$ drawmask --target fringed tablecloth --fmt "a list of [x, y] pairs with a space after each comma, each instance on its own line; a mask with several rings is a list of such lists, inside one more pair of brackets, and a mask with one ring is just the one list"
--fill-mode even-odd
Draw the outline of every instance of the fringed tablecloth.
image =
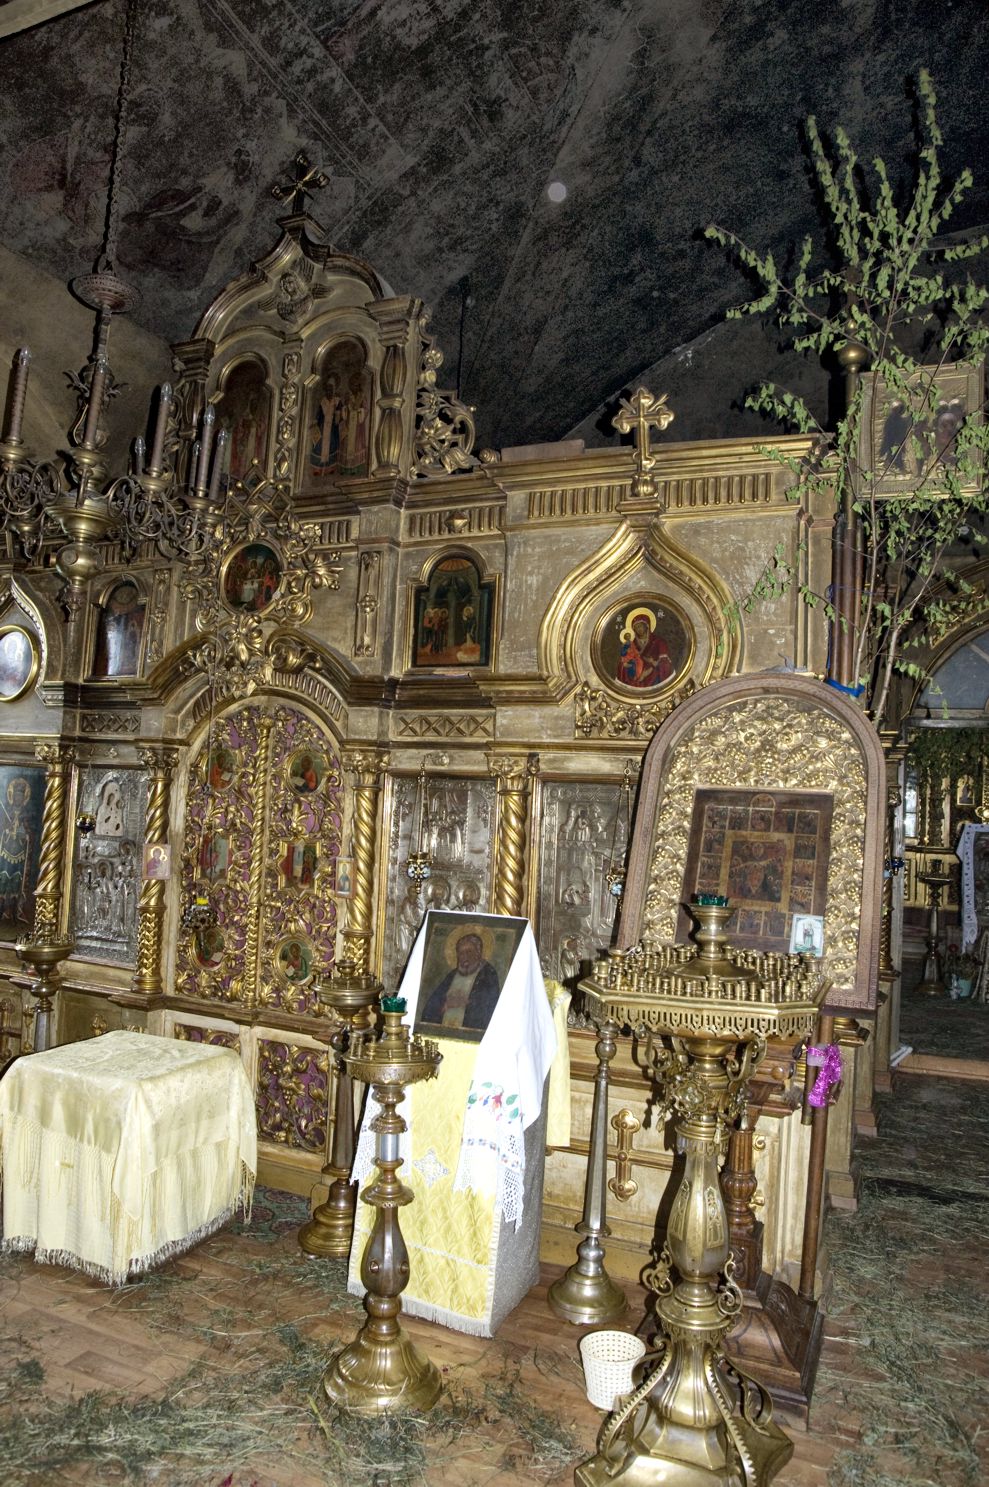
[[220, 1227], [238, 1207], [249, 1205], [257, 1165], [255, 1112], [250, 1087], [238, 1055], [229, 1049], [122, 1031], [17, 1059], [0, 1084], [0, 1157], [3, 1185], [3, 1249], [35, 1252], [36, 1261], [71, 1265], [115, 1285], [188, 1248]]

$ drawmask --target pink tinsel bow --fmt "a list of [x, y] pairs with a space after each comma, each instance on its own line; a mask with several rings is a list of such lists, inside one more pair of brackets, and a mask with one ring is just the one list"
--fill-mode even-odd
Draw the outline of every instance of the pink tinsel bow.
[[832, 1090], [842, 1081], [842, 1060], [839, 1046], [833, 1043], [823, 1046], [808, 1046], [806, 1056], [808, 1066], [819, 1068], [815, 1083], [808, 1097], [808, 1103], [814, 1108], [822, 1108], [829, 1103]]

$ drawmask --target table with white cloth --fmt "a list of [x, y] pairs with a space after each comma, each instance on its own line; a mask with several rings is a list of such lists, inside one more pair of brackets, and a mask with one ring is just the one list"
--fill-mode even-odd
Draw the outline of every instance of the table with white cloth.
[[18, 1059], [0, 1082], [0, 1157], [3, 1191], [3, 1250], [34, 1251], [37, 1262], [72, 1265], [114, 1286], [188, 1248], [220, 1227], [239, 1206], [248, 1206], [257, 1166], [256, 1118], [251, 1090], [241, 1060], [233, 1050], [120, 1030]]

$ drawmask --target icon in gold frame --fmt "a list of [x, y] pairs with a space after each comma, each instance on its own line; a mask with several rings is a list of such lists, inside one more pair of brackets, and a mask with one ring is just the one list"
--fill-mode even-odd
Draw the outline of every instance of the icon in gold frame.
[[0, 702], [12, 703], [24, 696], [34, 684], [40, 667], [40, 653], [36, 636], [22, 626], [15, 624], [0, 626]]

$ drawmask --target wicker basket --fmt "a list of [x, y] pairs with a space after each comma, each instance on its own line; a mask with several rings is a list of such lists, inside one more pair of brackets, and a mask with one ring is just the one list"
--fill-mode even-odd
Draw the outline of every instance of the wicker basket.
[[614, 1330], [602, 1330], [586, 1334], [579, 1343], [585, 1377], [586, 1391], [589, 1401], [599, 1409], [610, 1411], [614, 1409], [617, 1396], [631, 1392], [633, 1367], [646, 1351], [645, 1343], [631, 1333]]

